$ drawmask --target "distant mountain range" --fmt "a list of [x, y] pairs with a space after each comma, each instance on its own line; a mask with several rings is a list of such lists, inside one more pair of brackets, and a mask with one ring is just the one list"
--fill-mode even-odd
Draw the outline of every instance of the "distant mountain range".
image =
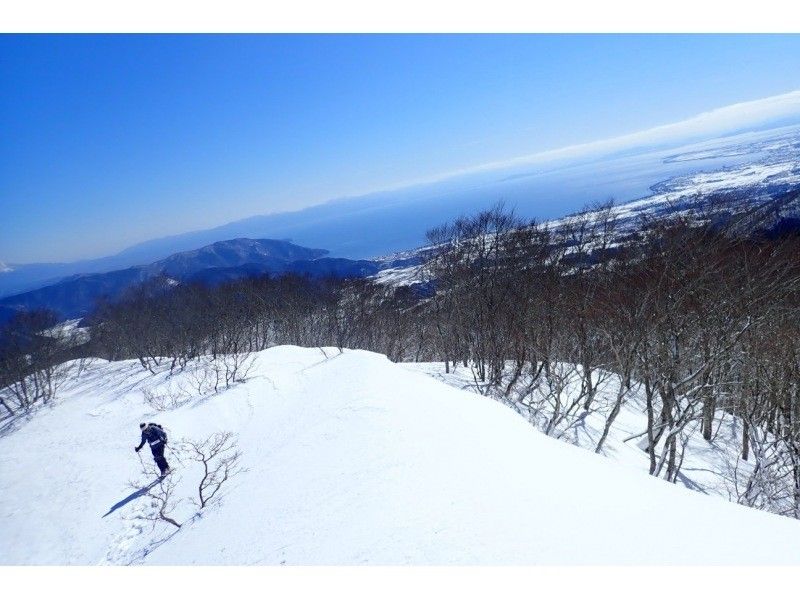
[[8, 297], [0, 299], [0, 321], [17, 311], [44, 308], [53, 310], [63, 319], [77, 318], [88, 314], [98, 299], [117, 300], [134, 285], [162, 276], [177, 282], [203, 282], [209, 284], [217, 284], [240, 278], [268, 274], [296, 273], [313, 277], [331, 276], [338, 277], [365, 277], [377, 273], [381, 267], [377, 262], [326, 257], [328, 250], [305, 248], [286, 241], [263, 239], [258, 240], [241, 238], [216, 243], [197, 249], [178, 253], [153, 263], [103, 273], [81, 274], [66, 277], [53, 284]]
[[[134, 285], [159, 277], [178, 283], [197, 282], [214, 285], [246, 277], [292, 273], [317, 277], [374, 277], [376, 281], [393, 286], [420, 284], [418, 268], [424, 257], [425, 248], [395, 253], [375, 260], [357, 260], [329, 257], [327, 250], [306, 248], [283, 240], [238, 238], [214, 243], [198, 249], [180, 252], [152, 263], [108, 272], [67, 276], [52, 284], [0, 299], [0, 323], [19, 310], [46, 308], [55, 311], [64, 320], [87, 315], [99, 299], [117, 300]], [[740, 220], [748, 231], [769, 231], [784, 227], [800, 228], [800, 166], [794, 153], [798, 139], [789, 138], [780, 152], [773, 151], [764, 159], [738, 167], [677, 177], [653, 187], [654, 194], [644, 199], [617, 205], [612, 210], [617, 220], [620, 241], [640, 225], [642, 216], [657, 217], [680, 213], [704, 213], [720, 220], [747, 214], [751, 216]], [[558, 228], [569, 223], [574, 216], [549, 221], [548, 226]], [[677, 154], [672, 160], [685, 159]]]

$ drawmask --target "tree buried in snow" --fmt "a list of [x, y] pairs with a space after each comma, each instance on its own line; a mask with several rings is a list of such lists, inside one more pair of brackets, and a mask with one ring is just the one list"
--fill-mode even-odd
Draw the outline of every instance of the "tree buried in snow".
[[188, 454], [188, 458], [201, 464], [203, 468], [203, 475], [198, 485], [198, 496], [195, 502], [200, 510], [220, 499], [219, 492], [224, 483], [242, 471], [240, 464], [241, 453], [238, 449], [235, 437], [231, 432], [218, 432], [200, 442], [189, 440], [183, 442], [184, 451]]
[[[200, 510], [217, 502], [221, 497], [220, 490], [227, 481], [242, 471], [239, 462], [241, 455], [234, 434], [226, 431], [216, 433], [200, 441], [185, 439], [180, 442], [175, 450], [177, 460], [182, 463], [184, 458], [202, 465], [200, 480], [197, 484], [197, 497], [188, 499]], [[150, 500], [150, 507], [140, 518], [154, 522], [162, 521], [180, 529], [187, 520], [182, 523], [180, 514], [174, 514], [186, 499], [185, 493], [181, 498], [183, 486], [181, 477], [173, 473], [167, 477], [162, 472], [156, 480], [144, 487], [139, 483], [131, 482], [130, 486], [144, 493]], [[147, 479], [152, 478], [156, 473], [153, 465], [146, 465], [142, 460], [142, 472]], [[182, 514], [191, 519], [189, 511]]]
[[151, 500], [151, 505], [153, 509], [149, 517], [150, 520], [157, 521], [163, 521], [178, 528], [183, 526], [171, 516], [181, 501], [174, 498], [174, 495], [177, 484], [177, 480], [171, 477], [162, 477], [148, 488], [147, 495]]

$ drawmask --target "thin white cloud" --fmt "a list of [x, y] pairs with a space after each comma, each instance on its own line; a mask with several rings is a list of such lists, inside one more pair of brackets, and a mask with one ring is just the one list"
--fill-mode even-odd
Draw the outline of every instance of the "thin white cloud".
[[800, 89], [784, 94], [730, 105], [699, 114], [688, 119], [621, 136], [539, 152], [507, 160], [497, 161], [445, 173], [423, 180], [417, 181], [411, 185], [439, 182], [456, 177], [518, 166], [541, 164], [549, 162], [595, 156], [601, 156], [631, 149], [681, 145], [724, 136], [746, 129], [755, 129], [786, 118], [796, 117], [800, 124]]

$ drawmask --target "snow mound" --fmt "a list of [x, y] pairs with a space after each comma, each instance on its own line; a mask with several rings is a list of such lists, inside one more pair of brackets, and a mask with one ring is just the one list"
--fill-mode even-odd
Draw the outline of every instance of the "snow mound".
[[[142, 394], [190, 387], [189, 374], [147, 376], [135, 362], [93, 362], [72, 382], [56, 404], [7, 426], [0, 440], [0, 563], [8, 564], [305, 564], [800, 564], [800, 523], [690, 492], [540, 434], [515, 412], [499, 403], [453, 387], [368, 352], [278, 347], [259, 353], [248, 382], [211, 396], [188, 396], [175, 408], [155, 413]], [[139, 476], [140, 464], [132, 449], [137, 442], [139, 421], [156, 421], [168, 427], [173, 443], [178, 437], [200, 438], [224, 429], [237, 433], [245, 471], [228, 483], [222, 502], [197, 514], [187, 501], [174, 512], [182, 529], [141, 519], [149, 499], [136, 496], [127, 483]], [[197, 471], [173, 461], [180, 479], [177, 494], [189, 496], [198, 481]]]

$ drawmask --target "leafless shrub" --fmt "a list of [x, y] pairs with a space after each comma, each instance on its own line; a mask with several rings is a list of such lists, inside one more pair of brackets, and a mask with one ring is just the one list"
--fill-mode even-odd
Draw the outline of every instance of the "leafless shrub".
[[159, 392], [152, 389], [143, 389], [142, 392], [145, 403], [157, 411], [164, 411], [179, 408], [187, 399], [183, 398], [178, 394], [173, 391], [165, 391]]
[[174, 499], [174, 493], [178, 480], [174, 479], [173, 474], [160, 480], [148, 490], [148, 495], [151, 499], [151, 505], [153, 508], [153, 517], [165, 522], [178, 528], [182, 526], [171, 515], [180, 502]]
[[165, 477], [159, 476], [156, 467], [145, 465], [142, 460], [142, 474], [145, 479], [152, 479], [155, 475], [157, 479], [143, 488], [141, 482], [132, 482], [128, 485], [133, 489], [140, 491], [144, 490], [145, 494], [150, 500], [150, 508], [139, 516], [144, 519], [155, 523], [161, 521], [180, 529], [182, 525], [175, 520], [171, 513], [181, 504], [182, 500], [175, 497], [175, 490], [180, 480], [175, 472]]
[[226, 482], [243, 471], [240, 465], [241, 453], [237, 447], [237, 440], [232, 432], [218, 432], [202, 441], [185, 440], [182, 444], [182, 452], [191, 460], [201, 464], [203, 473], [197, 488], [197, 497], [194, 501], [197, 507], [202, 509], [220, 499], [219, 491]]

